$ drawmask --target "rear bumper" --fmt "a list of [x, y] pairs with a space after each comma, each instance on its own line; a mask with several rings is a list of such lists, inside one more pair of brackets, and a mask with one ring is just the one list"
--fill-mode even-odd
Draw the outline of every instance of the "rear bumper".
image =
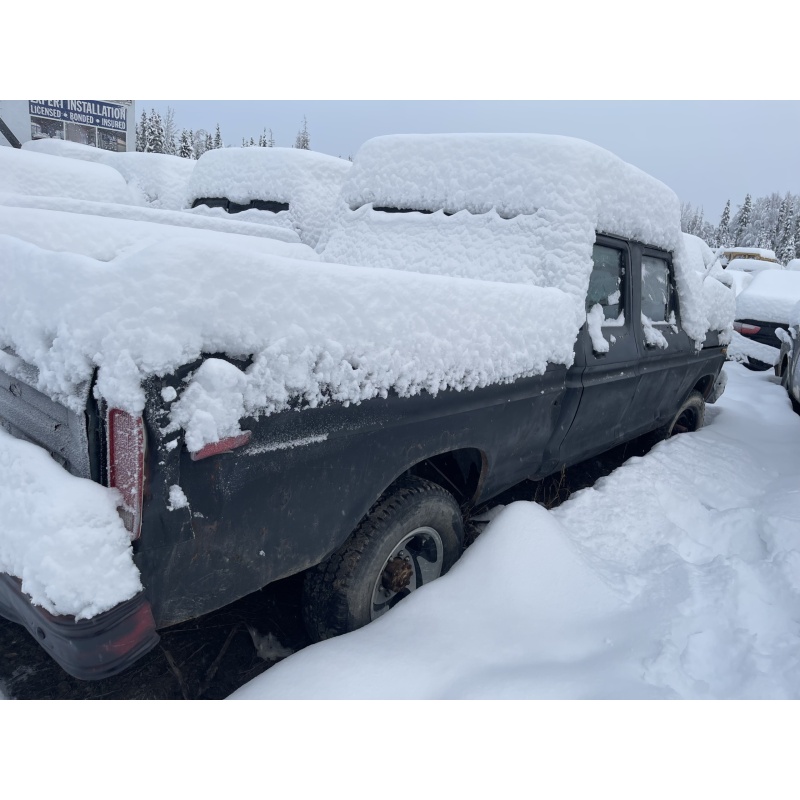
[[69, 675], [82, 680], [96, 680], [119, 674], [156, 646], [159, 640], [150, 604], [141, 592], [134, 597], [90, 619], [78, 620], [71, 616], [56, 616], [31, 603], [30, 598], [22, 592], [20, 580], [6, 574], [0, 574], [0, 615], [25, 626], [36, 640]]

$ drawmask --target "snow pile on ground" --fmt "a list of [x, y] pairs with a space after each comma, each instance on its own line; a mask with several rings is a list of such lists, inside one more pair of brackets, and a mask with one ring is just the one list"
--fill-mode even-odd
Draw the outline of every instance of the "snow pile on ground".
[[97, 163], [111, 167], [120, 173], [141, 203], [146, 203], [154, 208], [179, 210], [185, 206], [187, 185], [196, 163], [194, 160], [166, 154], [131, 152], [113, 152], [90, 146], [53, 139], [41, 139], [22, 144], [25, 150]]
[[[286, 257], [319, 260], [319, 256], [310, 248], [298, 242], [288, 243], [267, 238], [238, 235], [159, 224], [153, 222], [118, 219], [72, 212], [31, 208], [3, 207], [0, 196], [0, 233], [28, 242], [46, 250], [81, 254], [103, 262], [110, 262], [122, 257], [127, 257], [160, 241], [185, 242], [188, 247], [198, 248], [207, 243], [224, 247], [229, 243], [236, 247], [251, 249], [254, 253], [267, 254], [272, 253]], [[180, 212], [154, 212], [158, 214]]]
[[446, 576], [412, 594], [388, 614], [360, 631], [307, 648], [285, 660], [234, 693], [235, 698], [800, 698], [800, 639], [797, 634], [797, 610], [800, 605], [800, 464], [796, 456], [800, 417], [792, 413], [785, 391], [762, 373], [751, 373], [736, 365], [725, 365], [729, 386], [718, 404], [707, 409], [707, 428], [660, 443], [645, 458], [634, 458], [592, 488], [583, 490], [551, 513], [533, 504], [517, 503], [503, 510]]
[[72, 615], [79, 619], [92, 617], [135, 595], [141, 588], [138, 570], [133, 564], [130, 538], [116, 510], [119, 498], [116, 492], [84, 479], [73, 477], [39, 447], [17, 439], [0, 429], [0, 571], [21, 578], [23, 590], [35, 603], [53, 614]]
[[736, 297], [736, 319], [749, 319], [780, 323], [786, 323], [795, 304], [800, 301], [800, 273], [783, 270], [773, 269], [756, 274], [751, 283]]
[[[273, 226], [255, 225], [246, 221], [232, 218], [228, 215], [220, 219], [211, 219], [177, 211], [150, 208], [145, 206], [137, 206], [72, 199], [26, 196], [0, 192], [0, 206], [23, 208], [35, 208], [125, 220], [130, 220], [198, 230], [208, 230], [267, 238], [300, 245], [300, 239], [294, 231]], [[316, 255], [307, 245], [302, 245], [302, 249], [296, 248], [299, 257], [319, 260]], [[7, 213], [0, 210], [0, 215]]]
[[197, 162], [188, 187], [188, 205], [198, 198], [225, 198], [237, 204], [247, 204], [254, 200], [271, 201], [289, 204], [288, 210], [276, 212], [252, 210], [244, 213], [256, 214], [271, 224], [295, 230], [303, 242], [313, 247], [317, 244], [323, 229], [327, 224], [341, 185], [352, 165], [349, 161], [302, 149], [248, 147], [210, 150], [203, 154]]
[[558, 287], [576, 299], [576, 330], [586, 321], [583, 309], [592, 266], [592, 249], [597, 231], [628, 237], [673, 252], [684, 330], [701, 346], [710, 327], [709, 318], [720, 319], [725, 315], [705, 306], [723, 295], [704, 296], [700, 275], [691, 267], [680, 227], [680, 204], [674, 193], [659, 181], [593, 144], [568, 137], [520, 134], [448, 134], [381, 136], [364, 144], [343, 187], [333, 223], [318, 245], [325, 260], [521, 284]]
[[82, 163], [49, 155], [0, 146], [0, 192], [15, 194], [79, 199], [110, 203], [136, 203], [137, 199], [120, 174], [110, 167], [100, 164]]
[[[571, 364], [573, 357], [574, 325], [572, 299], [558, 290], [302, 261], [254, 251], [264, 240], [209, 234], [203, 239], [173, 238], [153, 242], [104, 262], [76, 253], [56, 253], [0, 233], [0, 277], [8, 290], [0, 294], [0, 344], [39, 369], [38, 390], [75, 409], [80, 406], [76, 388], [98, 367], [98, 391], [110, 404], [137, 414], [144, 406], [143, 377], [165, 374], [205, 353], [253, 354], [253, 363], [242, 376], [243, 411], [254, 414], [284, 409], [295, 397], [312, 406], [328, 401], [357, 402], [395, 390], [402, 396], [451, 388], [468, 389], [544, 372], [547, 363]], [[175, 405], [196, 448], [219, 433], [199, 411], [210, 411], [203, 403], [206, 371], [200, 370], [195, 378], [195, 406], [187, 410], [190, 400]], [[225, 429], [228, 421], [221, 413], [213, 418]]]

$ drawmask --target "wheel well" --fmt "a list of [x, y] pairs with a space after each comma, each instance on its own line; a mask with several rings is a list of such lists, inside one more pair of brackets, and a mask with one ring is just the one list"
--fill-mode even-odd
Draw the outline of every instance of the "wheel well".
[[700, 392], [704, 399], [707, 399], [710, 394], [714, 384], [714, 375], [707, 375], [700, 379], [694, 386], [692, 391], [696, 391]]
[[477, 495], [485, 473], [486, 457], [480, 450], [473, 448], [465, 448], [432, 456], [412, 466], [405, 474], [418, 476], [438, 484], [451, 493], [462, 507], [469, 506]]

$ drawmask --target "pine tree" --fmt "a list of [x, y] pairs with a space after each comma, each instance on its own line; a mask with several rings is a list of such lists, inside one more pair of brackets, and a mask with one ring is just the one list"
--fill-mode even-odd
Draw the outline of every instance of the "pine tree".
[[729, 247], [730, 201], [728, 198], [716, 233], [716, 247]]
[[795, 219], [794, 235], [795, 245], [795, 258], [800, 258], [800, 204], [798, 207], [798, 212]]
[[786, 229], [787, 225], [790, 221], [791, 213], [789, 209], [790, 195], [787, 194], [781, 201], [777, 218], [772, 232], [773, 234], [774, 250], [777, 252], [780, 248], [782, 240], [788, 232]]
[[148, 130], [147, 141], [145, 147], [145, 152], [160, 153], [164, 153], [164, 130], [161, 118], [157, 111], [151, 109], [151, 114], [148, 123]]
[[299, 149], [310, 150], [310, 138], [308, 130], [306, 117], [304, 115], [303, 120], [303, 127], [298, 132], [294, 148]]
[[219, 149], [224, 146], [223, 141], [221, 135], [219, 123], [217, 123], [213, 141], [213, 149]]
[[213, 139], [210, 133], [207, 133], [205, 140], [205, 149], [206, 151], [214, 149]]
[[139, 123], [136, 126], [136, 142], [135, 146], [137, 152], [144, 152], [146, 144], [148, 123], [147, 114], [143, 108]]
[[192, 132], [185, 129], [182, 129], [177, 155], [184, 158], [194, 159], [194, 150], [192, 142]]
[[176, 144], [177, 130], [174, 119], [174, 110], [168, 106], [164, 121], [164, 152], [171, 155], [175, 155], [178, 149]]
[[261, 147], [266, 147], [266, 128], [259, 137], [258, 146]]
[[270, 127], [269, 132], [269, 137], [267, 140], [267, 147], [274, 147], [275, 145], [275, 139], [274, 139], [272, 130]]
[[740, 246], [744, 238], [745, 231], [750, 222], [752, 203], [751, 195], [748, 193], [738, 216], [739, 217], [734, 238], [734, 246]]
[[776, 256], [781, 263], [786, 264], [793, 258], [796, 248], [793, 214], [793, 204], [791, 195], [787, 195], [785, 213], [782, 225], [778, 237]]
[[250, 140], [248, 146], [252, 147], [257, 145], [256, 144], [253, 137], [251, 135]]

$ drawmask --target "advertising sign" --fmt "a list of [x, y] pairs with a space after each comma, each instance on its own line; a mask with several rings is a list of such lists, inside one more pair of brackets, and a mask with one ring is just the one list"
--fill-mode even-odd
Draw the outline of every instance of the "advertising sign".
[[115, 151], [125, 151], [127, 147], [127, 103], [89, 100], [29, 100], [29, 109], [32, 139], [51, 138], [58, 138]]

